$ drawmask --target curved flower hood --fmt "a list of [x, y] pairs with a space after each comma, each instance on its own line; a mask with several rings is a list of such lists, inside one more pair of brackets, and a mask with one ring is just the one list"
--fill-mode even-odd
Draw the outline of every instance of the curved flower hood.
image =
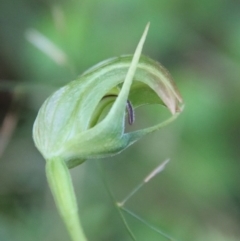
[[[36, 145], [46, 160], [57, 157], [61, 157], [66, 163], [69, 168], [73, 167], [81, 163], [86, 159], [101, 158], [114, 155], [120, 152], [146, 134], [156, 130], [173, 120], [182, 109], [181, 107], [182, 99], [168, 71], [161, 65], [157, 62], [145, 56], [140, 56], [142, 47], [146, 36], [147, 30], [146, 30], [138, 46], [134, 55], [123, 56], [110, 59], [103, 62], [95, 66], [87, 71], [77, 79], [64, 86], [51, 95], [43, 104], [34, 123], [33, 136]], [[158, 104], [165, 105], [173, 116], [167, 122], [161, 123], [151, 127], [128, 133], [124, 133], [125, 127], [125, 123], [126, 107], [128, 103], [129, 108], [134, 108], [146, 104]], [[132, 114], [130, 109], [128, 114], [131, 116]]]

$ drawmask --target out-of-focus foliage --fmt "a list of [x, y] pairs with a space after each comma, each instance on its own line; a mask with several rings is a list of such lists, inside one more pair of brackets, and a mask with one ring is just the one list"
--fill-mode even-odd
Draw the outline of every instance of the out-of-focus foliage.
[[[232, 0], [191, 1], [186, 0], [112, 1], [108, 0], [100, 1], [59, 1], [1, 0], [0, 5], [0, 119], [0, 240], [6, 241], [59, 240], [70, 240], [58, 215], [45, 179], [44, 161], [33, 145], [31, 134], [33, 122], [39, 108], [47, 96], [56, 88], [68, 82], [96, 63], [109, 57], [132, 53], [144, 26], [150, 20], [151, 26], [143, 53], [161, 62], [172, 74], [183, 96], [185, 103], [185, 111], [175, 123], [160, 131], [145, 138], [118, 156], [102, 160], [107, 178], [117, 201], [121, 201], [147, 174], [166, 158], [171, 158], [171, 162], [163, 172], [144, 187], [130, 199], [126, 206], [155, 226], [160, 228], [178, 240], [190, 241], [194, 240], [201, 241], [209, 240], [230, 241], [239, 240], [240, 210], [239, 162], [240, 128], [240, 67], [240, 2]], [[79, 210], [83, 225], [89, 240], [131, 240], [126, 231], [106, 191], [96, 161], [92, 160], [72, 170], [73, 177], [79, 202]], [[64, 51], [68, 57], [69, 65], [59, 65], [27, 40], [28, 32], [36, 29]], [[155, 106], [137, 110], [135, 128], [156, 123], [165, 115], [164, 110], [159, 111]], [[138, 240], [167, 240], [131, 217], [126, 215], [130, 225]]]

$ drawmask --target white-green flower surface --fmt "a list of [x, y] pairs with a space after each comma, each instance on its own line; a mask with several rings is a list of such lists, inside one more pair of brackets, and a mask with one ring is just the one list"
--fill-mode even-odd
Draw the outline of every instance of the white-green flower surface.
[[[59, 210], [68, 228], [73, 240], [86, 240], [79, 226], [80, 226], [77, 216], [77, 209], [75, 197], [67, 168], [71, 168], [79, 164], [88, 159], [96, 159], [114, 155], [120, 152], [145, 135], [158, 129], [175, 119], [182, 109], [181, 106], [182, 100], [167, 70], [157, 62], [145, 56], [141, 56], [141, 52], [147, 33], [149, 25], [148, 24], [133, 56], [125, 56], [109, 59], [95, 66], [87, 71], [77, 79], [71, 82], [54, 93], [45, 101], [40, 110], [34, 124], [33, 133], [35, 144], [46, 160], [47, 164], [47, 177]], [[173, 116], [165, 122], [147, 128], [132, 132], [125, 133], [125, 116], [128, 114], [129, 122], [133, 123], [133, 109], [144, 104], [158, 104], [165, 105]]]
[[[170, 112], [174, 115], [181, 110], [179, 105], [182, 100], [167, 70], [158, 63], [147, 57], [141, 56], [139, 60], [140, 50], [138, 50], [138, 54], [134, 56], [124, 56], [110, 59], [101, 63], [87, 71], [76, 80], [71, 82], [54, 93], [45, 101], [39, 112], [34, 125], [34, 140], [37, 147], [47, 161], [57, 156], [63, 158], [69, 167], [73, 167], [88, 159], [107, 157], [118, 153], [146, 134], [159, 128], [162, 124], [134, 132], [124, 133], [125, 118], [127, 101], [135, 108], [141, 105], [157, 103], [166, 105]], [[129, 67], [132, 61], [131, 69]]]

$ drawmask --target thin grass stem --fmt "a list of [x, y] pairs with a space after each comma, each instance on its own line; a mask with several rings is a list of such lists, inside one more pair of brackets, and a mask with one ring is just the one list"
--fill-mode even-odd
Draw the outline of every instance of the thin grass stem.
[[171, 159], [168, 159], [166, 160], [158, 166], [148, 175], [147, 176], [144, 180], [131, 191], [122, 202], [119, 202], [118, 205], [120, 207], [124, 206], [127, 201], [138, 191], [148, 182], [158, 174], [163, 171], [165, 167], [170, 160]]
[[102, 167], [100, 163], [99, 164], [99, 168], [102, 180], [107, 191], [120, 217], [128, 233], [132, 239], [132, 240], [136, 241], [136, 237], [135, 236], [131, 230], [125, 218], [120, 209], [120, 208], [117, 203], [114, 197], [113, 192], [112, 192], [108, 183], [106, 179], [106, 176]]
[[133, 212], [124, 207], [121, 206], [120, 209], [125, 212], [127, 213], [136, 219], [141, 222], [154, 231], [160, 234], [168, 240], [171, 241], [179, 241], [171, 237], [167, 234], [158, 228], [150, 224], [142, 218], [137, 215]]

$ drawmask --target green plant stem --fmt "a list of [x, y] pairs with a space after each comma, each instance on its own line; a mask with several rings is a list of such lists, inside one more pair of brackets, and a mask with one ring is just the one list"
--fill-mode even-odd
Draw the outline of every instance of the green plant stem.
[[58, 158], [54, 158], [47, 161], [46, 166], [46, 173], [49, 184], [51, 190], [57, 207], [59, 211], [71, 237], [73, 241], [87, 241], [79, 220], [77, 203], [71, 178], [69, 171], [64, 160]]

